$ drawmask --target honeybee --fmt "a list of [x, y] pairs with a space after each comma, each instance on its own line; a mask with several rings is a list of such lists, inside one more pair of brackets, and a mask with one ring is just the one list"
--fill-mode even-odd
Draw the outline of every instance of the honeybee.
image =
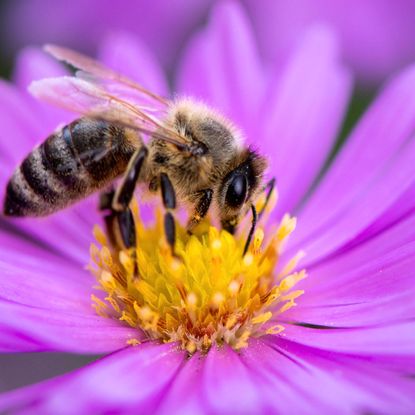
[[[254, 203], [260, 192], [268, 190], [266, 201], [268, 201], [273, 187], [273, 181], [264, 187], [263, 178], [267, 163], [265, 158], [244, 144], [241, 133], [229, 120], [204, 104], [188, 98], [170, 101], [151, 92], [131, 80], [76, 52], [65, 48], [49, 45], [44, 48], [57, 59], [65, 62], [77, 70], [75, 75], [39, 80], [31, 84], [30, 89], [33, 95], [80, 114], [79, 118], [55, 132], [29, 154], [15, 171], [8, 184], [4, 204], [4, 214], [12, 216], [43, 216], [51, 214], [97, 191], [102, 191], [100, 209], [105, 211], [105, 220], [113, 240], [117, 239], [128, 249], [136, 244], [134, 219], [129, 206], [137, 184], [144, 184], [150, 193], [160, 192], [165, 210], [164, 223], [166, 238], [174, 253], [175, 235], [175, 221], [173, 212], [178, 202], [191, 208], [187, 228], [189, 232], [203, 219], [210, 209], [214, 209], [222, 227], [233, 234], [241, 218], [251, 209], [252, 224], [244, 250], [245, 255], [253, 234], [258, 215]], [[115, 191], [104, 191], [120, 176], [120, 181]]]

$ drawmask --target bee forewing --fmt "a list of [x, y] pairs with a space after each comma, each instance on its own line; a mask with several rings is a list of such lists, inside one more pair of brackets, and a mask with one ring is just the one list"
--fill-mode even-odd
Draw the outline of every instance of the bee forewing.
[[105, 103], [97, 92], [97, 89], [94, 85], [80, 79], [64, 76], [65, 77], [47, 78], [32, 82], [29, 86], [29, 92], [34, 96], [39, 99], [77, 113], [84, 114], [95, 111], [97, 107], [101, 107]]
[[93, 59], [70, 49], [54, 45], [46, 45], [43, 49], [57, 59], [65, 62], [80, 70], [76, 73], [78, 77], [84, 77], [86, 73], [91, 81], [93, 77], [95, 82], [107, 82], [111, 81], [120, 84], [124, 85], [124, 91], [130, 90], [130, 93], [138, 93], [142, 96], [146, 96], [147, 98], [153, 100], [153, 105], [160, 104], [164, 106], [168, 106], [168, 100], [148, 90], [139, 84], [105, 66]]
[[73, 50], [53, 45], [46, 45], [45, 50], [53, 56], [77, 68], [76, 77], [66, 77], [47, 79], [35, 82], [29, 87], [32, 94], [49, 102], [69, 110], [89, 116], [101, 118], [137, 129], [146, 134], [151, 134], [157, 130], [158, 137], [172, 143], [182, 145], [187, 143], [186, 139], [173, 129], [167, 127], [159, 120], [166, 115], [169, 105], [169, 101], [148, 90], [126, 77], [108, 68], [96, 61]]
[[90, 73], [80, 70], [76, 72], [76, 78], [84, 80], [89, 83], [97, 86], [103, 89], [110, 94], [126, 99], [131, 102], [142, 110], [150, 114], [165, 113], [167, 106], [155, 100], [151, 97], [122, 83], [99, 79]]
[[32, 82], [28, 90], [36, 97], [49, 103], [86, 116], [104, 119], [108, 121], [128, 127], [136, 129], [148, 135], [153, 134], [157, 129], [159, 138], [174, 143], [183, 144], [186, 140], [176, 132], [169, 129], [162, 125], [159, 120], [161, 115], [161, 111], [138, 104], [135, 100], [125, 97], [122, 98], [112, 94], [99, 85], [94, 84], [83, 79], [67, 76], [66, 77], [48, 78]]

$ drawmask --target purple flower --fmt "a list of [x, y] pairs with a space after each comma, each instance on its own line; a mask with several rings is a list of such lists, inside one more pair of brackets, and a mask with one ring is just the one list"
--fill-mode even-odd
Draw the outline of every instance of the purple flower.
[[[249, 338], [246, 347], [212, 346], [205, 356], [198, 352], [191, 356], [175, 344], [153, 341], [131, 347], [132, 339], [142, 340], [140, 331], [116, 320], [97, 315], [91, 305], [94, 281], [83, 267], [89, 260], [92, 227], [100, 221], [93, 198], [44, 220], [2, 220], [0, 266], [0, 349], [4, 352], [62, 351], [87, 354], [109, 353], [106, 357], [70, 374], [0, 395], [0, 410], [41, 413], [348, 413], [413, 413], [415, 409], [415, 308], [414, 304], [415, 250], [415, 139], [415, 66], [405, 69], [382, 90], [321, 179], [320, 174], [340, 128], [351, 88], [351, 76], [340, 62], [336, 40], [325, 27], [314, 27], [282, 65], [272, 68], [262, 66], [247, 18], [235, 3], [223, 3], [216, 8], [207, 27], [190, 43], [179, 70], [175, 91], [204, 99], [237, 122], [248, 135], [248, 140], [270, 158], [270, 174], [278, 178], [279, 199], [274, 218], [279, 220], [286, 211], [295, 212], [299, 223], [279, 262], [283, 265], [301, 249], [307, 254], [300, 263], [309, 276], [294, 286], [304, 292], [295, 306], [278, 315], [278, 323], [286, 328], [282, 332]], [[19, 56], [15, 86], [1, 82], [0, 183], [2, 190], [15, 165], [38, 142], [71, 116], [34, 101], [23, 91], [29, 80], [53, 75], [63, 70], [37, 50], [29, 49]], [[123, 36], [103, 45], [103, 61], [113, 68], [120, 65], [127, 74], [159, 92], [166, 91], [163, 76], [150, 52], [135, 40]]]
[[415, 27], [413, 23], [415, 15], [415, 3], [409, 0], [400, 0], [392, 2], [387, 0], [376, 0], [340, 1], [320, 0], [316, 1], [304, 0], [276, 0], [266, 1], [245, 0], [245, 4], [253, 20], [258, 36], [260, 47], [265, 56], [272, 59], [284, 57], [301, 37], [310, 25], [317, 23], [330, 25], [339, 37], [343, 55], [346, 61], [353, 69], [362, 83], [368, 85], [372, 85], [381, 81], [394, 72], [415, 60], [415, 46], [413, 41], [415, 34]]

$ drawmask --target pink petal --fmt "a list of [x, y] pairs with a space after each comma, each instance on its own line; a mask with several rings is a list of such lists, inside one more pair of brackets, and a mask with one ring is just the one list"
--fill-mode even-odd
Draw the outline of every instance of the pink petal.
[[[254, 37], [247, 17], [240, 6], [235, 2], [224, 2], [217, 4], [210, 18], [208, 27], [201, 33], [195, 36], [185, 53], [178, 79], [178, 89], [180, 93], [204, 100], [214, 107], [219, 109], [247, 131], [254, 127], [264, 89], [264, 75], [257, 52]], [[251, 141], [257, 138], [252, 136]]]
[[174, 379], [177, 372], [184, 361], [184, 354], [176, 351], [171, 345], [158, 345], [148, 344], [126, 349], [106, 357], [72, 373], [47, 381], [38, 384], [0, 395], [0, 411], [23, 411], [52, 414], [71, 413], [83, 414], [92, 413], [154, 413], [165, 390]]
[[375, 354], [392, 355], [404, 355], [413, 356], [415, 347], [415, 321], [408, 321], [394, 324], [374, 326], [375, 327], [319, 329], [306, 327], [287, 325], [282, 335], [283, 338], [297, 342], [308, 346], [345, 353], [351, 353], [369, 356]]
[[70, 259], [81, 268], [85, 266], [89, 261], [89, 249], [90, 245], [94, 240], [92, 233], [93, 225], [102, 222], [96, 207], [97, 202], [95, 195], [73, 207], [69, 207], [62, 211], [45, 218], [7, 218], [5, 219], [11, 227], [21, 233], [25, 234], [29, 238], [34, 238], [41, 241], [60, 256], [66, 258]]
[[61, 351], [84, 354], [97, 354], [109, 352], [123, 348], [127, 346], [127, 341], [133, 339], [142, 339], [140, 332], [136, 329], [124, 326], [120, 322], [89, 313], [72, 311], [52, 310], [38, 306], [32, 306], [22, 305], [8, 301], [0, 300], [0, 351], [9, 353], [18, 352]]
[[305, 294], [299, 299], [297, 307], [284, 314], [284, 318], [290, 321], [299, 321], [318, 325], [334, 327], [348, 327], [374, 325], [403, 321], [415, 317], [415, 306], [412, 300], [415, 288], [413, 283], [415, 275], [414, 261], [415, 249], [415, 215], [413, 215], [363, 243], [325, 260], [318, 265], [309, 269], [309, 277], [301, 283], [301, 289], [305, 289]]
[[280, 340], [274, 336], [270, 336], [266, 343], [268, 347], [261, 342], [253, 343], [252, 347], [243, 352], [242, 359], [262, 387], [264, 391], [274, 391], [275, 400], [280, 407], [277, 413], [309, 413], [311, 409], [319, 414], [372, 412], [377, 413], [411, 413], [415, 407], [413, 396], [415, 389], [415, 385], [413, 381], [378, 364], [373, 360], [336, 353], [328, 353], [315, 348], [309, 348], [290, 342]]
[[[412, 254], [414, 238], [415, 238], [415, 217], [414, 212], [412, 214], [402, 218], [391, 226], [376, 234], [371, 238], [366, 240], [361, 243], [340, 251], [310, 268], [315, 274], [313, 278], [315, 289], [314, 293], [319, 291], [318, 284], [323, 283], [327, 285], [330, 284], [342, 283], [343, 278], [347, 278], [344, 282], [355, 278], [355, 272], [360, 272], [362, 271], [372, 273], [399, 262], [401, 260], [410, 259]], [[337, 279], [330, 278], [333, 274], [340, 275]]]
[[[409, 163], [411, 144], [400, 152], [410, 153], [406, 155], [398, 153], [403, 144], [409, 140], [415, 128], [415, 68], [409, 68], [392, 82], [388, 86], [364, 116], [326, 175], [300, 214], [298, 230], [294, 236], [294, 245], [305, 245], [304, 240], [325, 240], [324, 247], [315, 245], [312, 255], [314, 258], [326, 254], [358, 234], [393, 204], [408, 185], [408, 181], [397, 189], [388, 189], [386, 185], [395, 186], [393, 174], [398, 170], [402, 173], [405, 168], [411, 169], [407, 164], [401, 171], [396, 163], [403, 162]], [[362, 217], [358, 218], [358, 207], [362, 205]], [[367, 194], [371, 191], [379, 190], [382, 194]], [[337, 221], [345, 230], [337, 229]], [[339, 237], [333, 239], [333, 233]], [[391, 190], [391, 194], [384, 195]], [[388, 181], [382, 185], [382, 181]]]
[[141, 333], [137, 330], [127, 327], [121, 322], [98, 316], [92, 305], [91, 294], [102, 296], [94, 287], [95, 283], [93, 277], [78, 265], [44, 249], [35, 246], [31, 243], [10, 235], [2, 239], [0, 233], [0, 242], [4, 243], [0, 257], [0, 307], [2, 311], [0, 315], [0, 348], [3, 352], [51, 350], [61, 350], [82, 353], [101, 353], [124, 347], [130, 338], [141, 338]]
[[225, 414], [229, 413], [242, 414], [265, 414], [272, 407], [264, 394], [258, 379], [253, 376], [253, 372], [242, 361], [239, 353], [225, 346], [220, 348], [212, 347], [206, 356], [194, 355], [179, 372], [171, 386], [164, 396], [159, 410], [160, 414], [176, 413], [195, 414]]
[[207, 407], [205, 400], [205, 396], [202, 379], [203, 369], [205, 362], [205, 357], [197, 353], [183, 365], [168, 389], [165, 392], [158, 408], [157, 413], [161, 415], [168, 415], [174, 413], [187, 414], [189, 415], [206, 413]]
[[228, 347], [220, 349], [213, 347], [209, 352], [204, 363], [203, 371], [200, 375], [203, 383], [201, 387], [205, 396], [205, 401], [208, 408], [207, 413], [225, 413], [231, 411], [234, 413], [256, 413], [261, 412], [262, 402], [262, 397], [259, 389], [252, 378], [250, 372], [244, 365], [235, 351]]
[[263, 413], [269, 413], [287, 415], [298, 413], [309, 413], [312, 407], [316, 413], [323, 414], [327, 406], [318, 401], [317, 397], [313, 398], [310, 394], [298, 387], [290, 378], [296, 379], [300, 377], [307, 376], [308, 381], [312, 383], [313, 381], [303, 368], [285, 354], [277, 352], [262, 341], [255, 340], [251, 340], [248, 348], [241, 351], [241, 362], [250, 373], [250, 377], [254, 381], [256, 386], [261, 392], [262, 407], [265, 409]]
[[401, 222], [406, 222], [406, 218], [410, 217], [415, 212], [415, 184], [408, 188], [405, 192], [403, 192], [393, 205], [392, 205], [366, 228], [362, 229], [358, 236], [356, 237], [343, 247], [340, 252], [347, 251], [372, 238], [376, 238], [376, 236], [386, 231], [390, 228]]
[[62, 309], [68, 311], [86, 311], [91, 312], [90, 301], [90, 295], [95, 284], [94, 278], [83, 268], [71, 261], [60, 257], [47, 249], [38, 247], [31, 243], [10, 235], [6, 238], [2, 238], [3, 234], [0, 234], [0, 242], [4, 243], [0, 257], [0, 298], [23, 304], [53, 309]]
[[314, 236], [313, 240], [308, 241], [303, 244], [302, 248], [307, 254], [307, 258], [305, 264], [313, 262], [335, 251], [353, 239], [363, 229], [373, 222], [398, 201], [405, 192], [415, 185], [415, 166], [413, 162], [415, 154], [415, 138], [397, 154], [381, 174], [373, 180], [373, 182], [346, 207], [333, 218], [330, 224], [326, 223], [327, 227]]
[[270, 173], [278, 180], [279, 201], [276, 212], [282, 214], [293, 209], [302, 199], [320, 171], [339, 131], [351, 90], [351, 75], [340, 63], [338, 46], [333, 34], [326, 28], [317, 26], [307, 32], [297, 48], [287, 61], [282, 72], [275, 70], [276, 74], [271, 78], [268, 87], [269, 92], [264, 100], [263, 119], [259, 126], [258, 144], [270, 157]]

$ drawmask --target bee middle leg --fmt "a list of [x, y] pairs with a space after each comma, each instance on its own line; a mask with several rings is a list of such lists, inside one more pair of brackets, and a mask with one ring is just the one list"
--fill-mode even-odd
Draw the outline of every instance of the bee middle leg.
[[139, 150], [137, 150], [131, 158], [121, 183], [115, 193], [112, 202], [112, 208], [116, 211], [120, 212], [127, 209], [132, 199], [134, 192], [139, 176], [141, 170], [144, 162], [148, 155], [148, 151], [146, 147], [142, 146]]
[[213, 195], [213, 189], [203, 189], [198, 192], [194, 195], [196, 203], [193, 212], [188, 221], [187, 226], [187, 231], [190, 235], [193, 229], [206, 215], [210, 207]]
[[[251, 242], [255, 231], [258, 220], [258, 216], [256, 208], [254, 204], [251, 204], [250, 206], [252, 214], [252, 220], [250, 229], [245, 243], [242, 256], [244, 257], [248, 251]], [[222, 222], [222, 228], [227, 231], [233, 235], [236, 233], [237, 226], [236, 219], [237, 218], [233, 218], [233, 219]]]

